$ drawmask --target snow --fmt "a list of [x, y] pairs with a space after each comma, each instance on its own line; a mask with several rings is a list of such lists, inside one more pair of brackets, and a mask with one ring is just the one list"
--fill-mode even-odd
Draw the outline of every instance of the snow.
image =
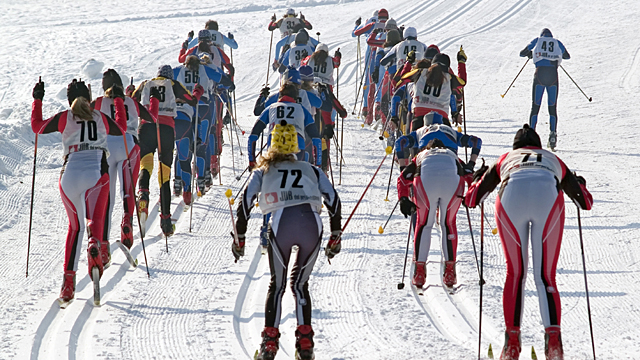
[[[154, 75], [161, 64], [177, 65], [179, 47], [189, 30], [199, 30], [207, 19], [217, 19], [222, 33], [233, 32], [240, 47], [234, 51], [239, 123], [247, 131], [256, 119], [252, 113], [254, 99], [265, 82], [270, 38], [266, 26], [272, 13], [280, 16], [289, 6], [304, 14], [333, 53], [338, 47], [342, 53], [339, 96], [349, 110], [353, 109], [356, 85], [356, 39], [350, 35], [356, 17], [368, 18], [374, 10], [384, 6], [398, 23], [416, 27], [421, 41], [436, 44], [453, 58], [462, 44], [468, 56], [469, 83], [466, 89], [468, 132], [483, 138], [482, 156], [490, 163], [510, 148], [514, 133], [529, 118], [533, 65], [528, 65], [504, 98], [500, 97], [525, 62], [517, 53], [547, 26], [565, 45], [573, 57], [562, 65], [593, 102], [589, 103], [566, 75], [560, 71], [558, 156], [585, 178], [595, 200], [593, 211], [581, 213], [596, 351], [599, 359], [635, 359], [639, 355], [640, 303], [640, 206], [632, 194], [640, 185], [636, 170], [639, 162], [640, 109], [634, 105], [640, 85], [640, 47], [635, 22], [640, 15], [640, 5], [634, 0], [604, 1], [499, 0], [353, 1], [338, 0], [221, 2], [192, 9], [177, 1], [112, 1], [108, 4], [25, 1], [4, 4], [0, 17], [3, 51], [0, 56], [0, 232], [4, 244], [0, 249], [0, 359], [249, 359], [259, 346], [269, 270], [267, 260], [258, 249], [259, 214], [250, 221], [246, 256], [235, 264], [230, 249], [232, 228], [225, 190], [230, 187], [236, 195], [245, 178], [235, 181], [230, 142], [226, 136], [221, 182], [193, 206], [193, 231], [189, 232], [189, 217], [174, 199], [174, 217], [178, 217], [176, 235], [168, 239], [168, 254], [157, 220], [147, 229], [145, 261], [138, 236], [131, 252], [141, 261], [135, 270], [113, 243], [113, 264], [102, 277], [102, 307], [92, 306], [92, 286], [86, 271], [86, 240], [82, 249], [75, 302], [62, 311], [55, 301], [60, 289], [67, 219], [56, 184], [63, 163], [59, 135], [38, 136], [34, 212], [28, 278], [25, 271], [35, 136], [29, 126], [32, 87], [41, 75], [46, 87], [43, 112], [50, 115], [67, 107], [66, 86], [73, 77], [89, 81], [95, 94], [102, 94], [100, 70], [115, 68], [125, 80], [133, 75], [135, 84]], [[386, 161], [344, 234], [343, 249], [330, 264], [320, 255], [310, 282], [317, 359], [455, 359], [476, 357], [478, 342], [478, 276], [464, 208], [459, 211], [458, 283], [462, 285], [456, 295], [447, 295], [438, 285], [440, 246], [434, 230], [428, 270], [433, 287], [423, 296], [413, 294], [407, 275], [403, 291], [396, 287], [402, 276], [408, 222], [397, 210], [382, 235], [377, 232], [395, 204], [395, 190], [385, 202], [390, 160]], [[592, 359], [576, 208], [567, 200], [564, 240], [559, 260], [557, 281], [561, 296], [564, 350], [567, 359]], [[345, 220], [384, 156], [384, 146], [371, 129], [359, 127], [362, 120], [350, 115], [345, 121], [344, 156], [341, 185], [336, 186], [342, 200]], [[482, 353], [485, 358], [490, 343], [497, 358], [503, 343], [502, 288], [506, 271], [498, 235], [492, 235], [494, 192], [485, 208], [489, 224], [485, 224]], [[533, 345], [540, 359], [544, 354], [544, 335], [531, 268], [527, 282], [522, 338], [524, 359]], [[278, 359], [293, 359], [295, 322], [291, 292], [286, 291]], [[549, 135], [546, 106], [542, 106], [538, 128], [544, 143]], [[479, 246], [480, 211], [471, 210], [475, 242]], [[235, 155], [235, 175], [247, 165], [246, 156]], [[113, 222], [118, 224], [122, 209], [116, 205]], [[120, 237], [117, 225], [111, 232], [112, 241]], [[277, 84], [277, 76], [271, 73], [268, 84]]]

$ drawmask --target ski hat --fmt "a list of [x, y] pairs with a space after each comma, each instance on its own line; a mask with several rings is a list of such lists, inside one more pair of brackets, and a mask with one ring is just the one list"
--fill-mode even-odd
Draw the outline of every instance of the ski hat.
[[443, 69], [444, 72], [448, 72], [448, 70], [450, 66], [450, 60], [449, 56], [443, 53], [439, 53], [434, 56], [432, 60], [432, 64], [436, 64], [440, 65]]
[[198, 41], [207, 41], [207, 42], [211, 41], [211, 34], [209, 30], [203, 29], [198, 32]]
[[288, 9], [287, 10], [285, 14], [287, 16], [296, 16], [296, 14], [294, 10], [295, 9], [290, 8]]
[[319, 43], [316, 48], [316, 51], [326, 51], [328, 54], [329, 50], [329, 49], [327, 45], [323, 43]]
[[541, 141], [539, 136], [534, 129], [531, 128], [528, 124], [524, 124], [522, 128], [518, 130], [514, 138], [513, 147], [514, 150], [527, 146], [533, 146], [541, 148]]
[[300, 73], [295, 67], [291, 66], [289, 66], [286, 71], [285, 70], [284, 76], [286, 80], [295, 84], [299, 85], [301, 84], [301, 80]]
[[305, 31], [300, 30], [295, 36], [294, 38], [295, 40], [294, 41], [296, 45], [303, 45], [308, 43], [309, 39], [308, 33]]
[[379, 20], [383, 20], [381, 19], [387, 20], [389, 17], [388, 11], [385, 9], [383, 8], [379, 10], [377, 15]]
[[425, 59], [429, 59], [430, 60], [434, 58], [434, 56], [440, 53], [439, 49], [436, 45], [432, 44], [426, 49], [424, 56]]
[[91, 101], [91, 96], [89, 91], [87, 87], [83, 81], [79, 81], [74, 78], [67, 88], [67, 96], [70, 107], [74, 100], [79, 97], [83, 97], [90, 101]]
[[109, 68], [111, 69], [109, 69], [103, 73], [102, 82], [102, 87], [105, 91], [110, 88], [114, 85], [118, 85], [124, 88], [123, 85], [121, 78], [117, 72], [113, 69]]
[[205, 25], [205, 29], [209, 30], [213, 30], [218, 31], [218, 25], [217, 21], [213, 20], [208, 20]]
[[299, 68], [300, 77], [302, 81], [314, 81], [314, 73], [312, 68], [308, 65], [304, 65]]
[[417, 30], [413, 27], [408, 27], [404, 30], [404, 34], [405, 38], [412, 38], [417, 39]]
[[157, 75], [159, 77], [164, 77], [164, 78], [173, 80], [173, 70], [170, 65], [163, 65], [159, 67]]
[[373, 17], [378, 17], [379, 11], [377, 10], [376, 9], [373, 13]]
[[387, 30], [389, 30], [398, 29], [397, 24], [397, 23], [394, 19], [390, 19], [386, 21], [384, 29]]
[[387, 32], [387, 33], [385, 42], [383, 46], [385, 47], [394, 46], [402, 40], [401, 36], [398, 30], [397, 29], [393, 29]]
[[540, 36], [541, 37], [553, 37], [552, 33], [551, 32], [548, 28], [544, 28], [541, 33]]
[[271, 143], [270, 147], [277, 149], [278, 152], [282, 154], [290, 154], [299, 152], [298, 141], [298, 135], [295, 126], [287, 123], [284, 119], [280, 123], [275, 125], [271, 133]]

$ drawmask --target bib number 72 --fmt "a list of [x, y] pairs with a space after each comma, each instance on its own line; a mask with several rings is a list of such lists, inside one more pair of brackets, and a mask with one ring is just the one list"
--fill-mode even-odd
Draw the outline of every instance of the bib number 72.
[[[302, 170], [296, 169], [292, 169], [291, 171], [291, 175], [296, 177], [295, 178], [291, 187], [294, 188], [303, 188], [303, 186], [299, 184], [300, 179], [301, 181], [302, 174]], [[283, 174], [280, 186], [280, 188], [284, 188], [286, 187], [289, 170], [285, 169], [283, 170], [279, 170], [277, 171]]]

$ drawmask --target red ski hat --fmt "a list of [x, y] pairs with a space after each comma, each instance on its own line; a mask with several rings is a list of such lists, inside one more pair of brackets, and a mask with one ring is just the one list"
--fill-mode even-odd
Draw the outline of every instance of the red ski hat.
[[378, 18], [381, 19], [388, 19], [389, 17], [388, 11], [385, 9], [383, 8], [378, 11]]

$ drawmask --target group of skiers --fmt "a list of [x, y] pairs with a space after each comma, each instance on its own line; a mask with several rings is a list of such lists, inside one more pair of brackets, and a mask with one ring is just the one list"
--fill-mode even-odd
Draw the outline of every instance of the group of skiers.
[[[533, 58], [536, 66], [530, 122], [517, 131], [512, 150], [501, 156], [495, 165], [474, 170], [483, 140], [460, 130], [467, 57], [462, 47], [457, 53], [458, 73], [453, 73], [449, 56], [419, 41], [416, 28], [399, 26], [383, 8], [362, 24], [358, 18], [352, 36], [368, 36], [364, 59], [363, 114], [367, 125], [383, 124], [383, 133], [390, 133], [401, 174], [396, 182], [401, 213], [411, 218], [414, 240], [412, 285], [422, 289], [426, 281], [426, 263], [430, 248], [432, 228], [439, 216], [443, 257], [442, 283], [450, 289], [457, 283], [456, 258], [458, 235], [456, 216], [460, 206], [477, 207], [497, 185], [502, 185], [496, 203], [496, 220], [508, 267], [503, 299], [507, 339], [500, 359], [518, 359], [520, 351], [520, 328], [530, 241], [545, 332], [545, 355], [552, 360], [563, 359], [560, 331], [560, 300], [554, 277], [564, 225], [564, 192], [581, 208], [589, 211], [593, 201], [582, 177], [575, 174], [554, 154], [543, 149], [535, 128], [543, 91], [548, 91], [551, 132], [548, 146], [556, 148], [557, 65], [569, 55], [547, 28], [520, 53]], [[110, 263], [109, 233], [118, 177], [124, 209], [120, 242], [129, 250], [133, 244], [133, 212], [137, 206], [142, 228], [149, 210], [149, 184], [154, 165], [154, 153], [158, 150], [161, 229], [166, 236], [172, 235], [170, 178], [174, 167], [174, 195], [183, 197], [184, 204], [191, 205], [194, 179], [199, 193], [203, 195], [219, 172], [223, 125], [232, 121], [231, 98], [235, 70], [223, 47], [238, 48], [232, 33], [220, 34], [217, 21], [209, 20], [195, 38], [193, 30], [181, 46], [178, 66], [161, 65], [155, 78], [125, 87], [117, 71], [108, 68], [102, 79], [104, 95], [94, 100], [86, 83], [74, 79], [66, 89], [70, 109], [43, 120], [44, 83], [40, 80], [33, 89], [32, 128], [36, 134], [61, 132], [65, 161], [60, 179], [61, 196], [69, 218], [61, 302], [73, 301], [81, 234], [87, 229], [89, 274], [96, 267], [100, 275]], [[340, 252], [342, 229], [340, 198], [326, 175], [331, 170], [330, 151], [337, 114], [344, 119], [348, 113], [334, 95], [334, 69], [339, 68], [342, 56], [338, 48], [331, 57], [328, 45], [310, 38], [311, 23], [289, 8], [281, 19], [272, 16], [268, 31], [281, 30], [272, 68], [280, 73], [280, 86], [276, 94], [266, 85], [260, 92], [254, 108], [257, 119], [248, 138], [248, 158], [251, 174], [238, 207], [232, 251], [237, 261], [244, 253], [247, 223], [256, 199], [263, 214], [261, 238], [269, 258], [271, 279], [265, 310], [265, 326], [256, 360], [274, 359], [279, 347], [279, 325], [292, 247], [298, 247], [291, 284], [296, 301], [296, 357], [304, 360], [315, 359], [308, 280], [320, 250], [323, 228], [319, 215], [323, 202], [329, 213], [331, 235], [324, 254], [330, 259]], [[458, 147], [471, 148], [471, 157], [463, 162], [458, 155]], [[258, 149], [258, 142], [266, 128], [268, 132], [266, 144]]]

